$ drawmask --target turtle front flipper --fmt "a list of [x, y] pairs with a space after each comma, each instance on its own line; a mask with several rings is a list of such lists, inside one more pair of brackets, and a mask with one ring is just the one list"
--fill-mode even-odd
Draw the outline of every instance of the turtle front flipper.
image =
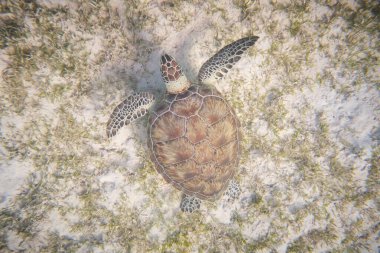
[[133, 94], [129, 96], [115, 108], [110, 117], [107, 124], [107, 136], [110, 137], [114, 136], [120, 128], [143, 116], [147, 114], [148, 110], [154, 102], [155, 98], [154, 98], [153, 94], [146, 92], [133, 93]]
[[212, 79], [217, 80], [223, 78], [234, 65], [240, 60], [243, 53], [250, 47], [255, 44], [259, 37], [255, 36], [250, 37], [242, 38], [228, 45], [223, 48], [203, 64], [198, 74], [198, 78], [200, 83], [209, 84]]

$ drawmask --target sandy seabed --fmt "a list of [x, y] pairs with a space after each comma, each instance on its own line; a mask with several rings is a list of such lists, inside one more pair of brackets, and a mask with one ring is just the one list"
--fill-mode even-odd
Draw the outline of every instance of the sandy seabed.
[[[152, 1], [137, 0], [83, 1], [32, 0], [32, 1], [0, 1], [0, 207], [0, 252], [375, 252], [379, 250], [380, 132], [379, 1], [252, 1], [244, 0], [222, 1]], [[156, 93], [165, 92], [159, 66], [160, 55], [165, 52], [175, 56], [190, 80], [195, 81], [200, 66], [223, 46], [250, 34], [261, 37], [225, 78], [215, 85], [234, 108], [241, 123], [242, 151], [237, 177], [242, 189], [239, 199], [232, 203], [223, 198], [216, 202], [202, 203], [200, 211], [192, 214], [182, 213], [179, 208], [181, 193], [166, 183], [156, 171], [147, 154], [146, 118], [122, 129], [115, 137], [108, 139], [105, 133], [106, 123], [114, 107], [135, 90], [149, 90]]]

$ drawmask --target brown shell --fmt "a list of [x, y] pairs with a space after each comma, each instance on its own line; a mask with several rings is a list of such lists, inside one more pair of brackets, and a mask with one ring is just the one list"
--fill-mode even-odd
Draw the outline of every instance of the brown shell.
[[239, 122], [234, 112], [218, 91], [212, 88], [193, 86], [183, 94], [175, 95], [168, 95], [154, 111], [149, 118], [150, 126], [148, 130], [151, 157], [157, 170], [164, 178], [168, 182], [172, 184], [178, 189], [189, 195], [193, 195], [204, 200], [217, 200], [230, 182], [228, 181], [233, 177], [238, 164], [238, 160], [240, 152]]

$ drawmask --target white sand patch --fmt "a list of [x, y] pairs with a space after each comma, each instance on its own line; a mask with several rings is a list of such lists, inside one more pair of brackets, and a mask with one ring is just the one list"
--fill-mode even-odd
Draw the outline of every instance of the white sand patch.
[[[344, 135], [343, 132], [351, 131], [355, 134], [345, 139], [351, 139], [354, 145], [367, 146], [369, 145], [371, 133], [375, 130], [379, 117], [379, 110], [372, 111], [377, 102], [378, 94], [374, 87], [369, 86], [365, 86], [359, 89], [355, 96], [349, 96], [337, 93], [336, 91], [327, 86], [317, 86], [311, 89], [306, 89], [299, 94], [292, 95], [284, 99], [290, 102], [292, 108], [299, 108], [303, 106], [301, 104], [295, 105], [295, 103], [306, 102], [317, 112], [323, 112], [329, 124], [329, 129], [331, 130], [331, 134], [338, 138], [348, 137], [348, 134]], [[290, 115], [293, 113], [297, 113], [297, 110], [289, 110]], [[351, 124], [353, 120], [355, 124]]]
[[244, 224], [243, 228], [242, 229], [242, 234], [246, 237], [252, 240], [257, 240], [264, 237], [268, 234], [268, 230], [270, 229], [270, 219], [261, 217], [254, 222], [250, 224]]
[[7, 233], [7, 237], [8, 245], [9, 250], [14, 251], [24, 251], [25, 249], [25, 247], [21, 246], [23, 239], [19, 236], [18, 236], [16, 232], [12, 231], [8, 231]]
[[36, 2], [40, 5], [41, 5], [47, 8], [53, 8], [64, 7], [66, 6], [73, 9], [77, 8], [77, 4], [75, 2], [66, 0], [37, 0]]
[[2, 116], [0, 119], [0, 126], [1, 126], [0, 130], [1, 136], [13, 136], [11, 135], [17, 133], [21, 134], [21, 130], [23, 129], [25, 125], [25, 124], [30, 120], [26, 118], [18, 115], [12, 115], [8, 116]]
[[135, 171], [138, 166], [140, 165], [141, 161], [137, 154], [136, 140], [132, 137], [131, 137], [133, 133], [131, 129], [125, 127], [118, 132], [117, 137], [111, 139], [108, 148], [115, 149], [122, 151], [126, 156], [121, 161], [119, 157], [114, 157], [119, 160], [116, 160], [108, 155], [104, 158], [110, 160], [129, 171]]
[[109, 208], [113, 209], [112, 208], [120, 199], [120, 195], [124, 186], [126, 183], [126, 181], [124, 177], [121, 173], [115, 172], [111, 172], [107, 174], [100, 176], [98, 180], [101, 184], [101, 186], [105, 199], [106, 197], [106, 202], [102, 202], [102, 204]]
[[122, 21], [123, 22], [125, 22], [125, 15], [126, 9], [125, 2], [120, 0], [111, 0], [110, 3], [109, 3], [112, 10], [117, 12], [118, 16]]
[[74, 223], [79, 221], [81, 219], [77, 216], [73, 216], [69, 217], [67, 216], [64, 218], [71, 218], [68, 220], [64, 220], [57, 210], [52, 210], [49, 214], [46, 220], [44, 225], [50, 227], [50, 232], [56, 233], [62, 236], [72, 237], [73, 236], [73, 232], [70, 226], [70, 224]]
[[314, 63], [313, 66], [309, 67], [307, 67], [307, 72], [306, 70], [307, 76], [307, 77], [311, 79], [311, 80], [315, 80], [319, 77], [317, 76], [320, 75], [329, 67], [329, 58], [319, 52], [312, 52], [310, 56], [310, 60]]
[[[229, 206], [223, 205], [218, 205], [216, 208], [210, 211], [209, 212], [210, 218], [209, 222], [212, 220], [219, 222], [217, 223], [226, 224], [231, 224], [231, 217], [234, 211], [234, 209], [232, 206], [228, 205]], [[220, 200], [219, 202], [221, 202]]]
[[32, 165], [28, 162], [24, 161], [20, 161], [15, 159], [5, 162], [2, 158], [1, 160], [3, 160], [0, 164], [0, 209], [11, 205], [13, 198], [19, 193], [19, 189], [26, 183], [26, 179], [28, 175], [32, 170]]
[[[9, 60], [9, 56], [7, 54], [7, 50], [5, 49], [1, 49], [0, 52], [0, 73], [2, 74], [5, 69], [7, 68]], [[1, 76], [2, 78], [2, 75]]]
[[333, 13], [333, 10], [327, 6], [322, 5], [314, 2], [311, 2], [309, 7], [310, 9], [310, 15], [315, 21], [322, 20]]
[[103, 40], [103, 36], [95, 36], [95, 37], [88, 41], [87, 42], [87, 49], [90, 53], [90, 54], [87, 59], [88, 64], [94, 64], [96, 60], [103, 51], [104, 53]]
[[163, 229], [165, 228], [162, 226], [155, 226], [157, 225], [153, 226], [149, 232], [148, 236], [149, 240], [159, 242], [157, 243], [161, 243], [165, 240], [167, 236], [167, 231]]
[[126, 196], [128, 205], [133, 208], [139, 208], [145, 204], [148, 198], [147, 197], [143, 190], [142, 190], [140, 185], [132, 183], [123, 186], [123, 192], [125, 195]]
[[356, 11], [360, 6], [356, 1], [352, 0], [345, 0], [343, 1], [342, 1], [344, 5], [350, 8], [351, 10]]

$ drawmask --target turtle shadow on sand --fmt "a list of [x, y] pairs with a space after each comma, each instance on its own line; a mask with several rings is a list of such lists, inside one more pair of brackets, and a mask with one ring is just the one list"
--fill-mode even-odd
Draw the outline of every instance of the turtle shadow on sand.
[[[129, 45], [126, 51], [125, 55], [119, 57], [103, 65], [100, 70], [98, 75], [90, 79], [91, 87], [88, 93], [89, 100], [85, 107], [92, 108], [103, 111], [103, 117], [98, 112], [97, 114], [103, 123], [100, 128], [104, 128], [107, 122], [109, 114], [117, 103], [122, 100], [135, 91], [149, 91], [158, 94], [164, 94], [165, 88], [160, 74], [159, 63], [161, 49], [156, 46], [152, 42], [144, 40], [144, 46], [136, 44]], [[131, 136], [136, 136], [136, 140], [142, 141], [142, 143], [146, 143], [147, 136], [145, 128], [147, 121], [142, 119], [137, 125], [131, 128]], [[146, 48], [150, 48], [146, 54], [142, 54]], [[102, 135], [106, 138], [106, 131], [101, 131]]]

